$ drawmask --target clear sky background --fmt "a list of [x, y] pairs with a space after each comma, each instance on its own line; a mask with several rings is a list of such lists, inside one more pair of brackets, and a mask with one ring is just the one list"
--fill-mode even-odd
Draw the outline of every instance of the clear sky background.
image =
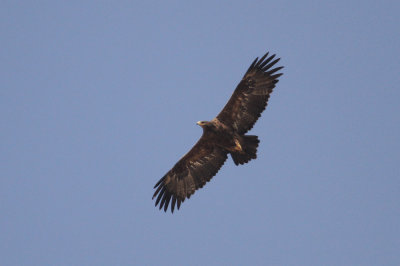
[[[351, 265], [400, 265], [400, 5], [398, 1], [36, 1], [2, 1], [0, 8], [0, 265]], [[154, 185], [198, 139], [202, 132], [195, 121], [212, 119], [222, 108], [252, 60], [268, 51], [278, 54], [285, 69], [262, 117], [251, 132], [261, 138], [257, 160], [236, 168], [230, 157], [216, 177], [173, 214], [159, 211], [151, 200]]]

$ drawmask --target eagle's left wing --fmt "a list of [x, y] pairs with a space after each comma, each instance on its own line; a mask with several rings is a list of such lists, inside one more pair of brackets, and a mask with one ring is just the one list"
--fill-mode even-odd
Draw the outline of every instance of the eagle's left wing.
[[183, 201], [191, 196], [197, 189], [201, 188], [216, 174], [227, 159], [227, 152], [209, 141], [208, 137], [203, 135], [190, 151], [177, 162], [174, 167], [161, 178], [154, 187], [156, 190], [153, 196], [153, 200], [156, 196], [157, 198], [155, 203], [156, 207], [160, 202], [159, 208], [164, 208], [165, 212], [168, 208], [169, 203], [171, 200], [171, 212], [173, 212], [176, 204], [178, 209]]

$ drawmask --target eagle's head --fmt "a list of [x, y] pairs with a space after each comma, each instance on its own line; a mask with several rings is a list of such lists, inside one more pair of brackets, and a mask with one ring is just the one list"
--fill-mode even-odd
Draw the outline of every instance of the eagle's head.
[[206, 121], [197, 121], [199, 122], [195, 123], [203, 128], [208, 127], [211, 123], [212, 122]]

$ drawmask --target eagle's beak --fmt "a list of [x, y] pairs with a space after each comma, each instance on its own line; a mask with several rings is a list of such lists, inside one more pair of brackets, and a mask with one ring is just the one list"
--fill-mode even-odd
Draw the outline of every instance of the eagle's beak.
[[201, 121], [197, 121], [199, 122], [196, 122], [196, 124], [200, 126]]

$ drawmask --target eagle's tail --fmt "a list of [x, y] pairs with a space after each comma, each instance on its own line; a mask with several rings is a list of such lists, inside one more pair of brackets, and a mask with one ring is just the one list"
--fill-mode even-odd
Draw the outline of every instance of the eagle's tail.
[[231, 155], [233, 160], [236, 165], [248, 163], [251, 159], [256, 159], [257, 157], [257, 149], [259, 142], [259, 140], [257, 136], [251, 135], [247, 135], [242, 137], [241, 145], [242, 151], [240, 152], [231, 152]]

